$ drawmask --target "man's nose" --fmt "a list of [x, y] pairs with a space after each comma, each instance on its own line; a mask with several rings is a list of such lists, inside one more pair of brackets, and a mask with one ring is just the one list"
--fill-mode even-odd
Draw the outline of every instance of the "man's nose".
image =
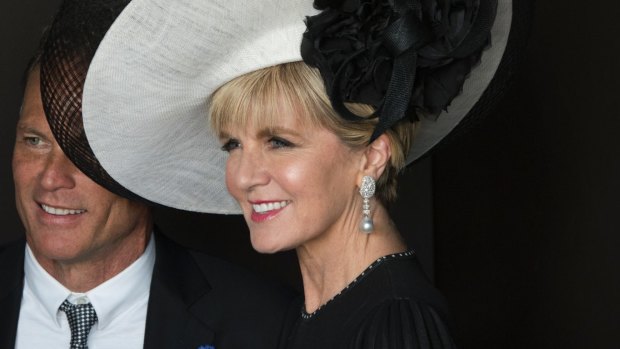
[[71, 161], [66, 156], [57, 145], [56, 148], [51, 151], [45, 163], [45, 166], [41, 175], [40, 181], [43, 188], [49, 191], [54, 191], [60, 189], [69, 189], [74, 188], [76, 184], [75, 174], [80, 172]]

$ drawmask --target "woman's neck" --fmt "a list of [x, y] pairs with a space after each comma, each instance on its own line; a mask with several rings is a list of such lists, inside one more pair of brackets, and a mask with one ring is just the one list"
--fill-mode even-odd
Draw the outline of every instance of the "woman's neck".
[[404, 251], [406, 246], [396, 228], [385, 210], [381, 208], [373, 214], [375, 229], [371, 234], [362, 233], [357, 229], [326, 234], [326, 238], [320, 240], [307, 243], [297, 248], [298, 255], [303, 282], [306, 312], [312, 313], [339, 293], [373, 262], [380, 257], [390, 254]]

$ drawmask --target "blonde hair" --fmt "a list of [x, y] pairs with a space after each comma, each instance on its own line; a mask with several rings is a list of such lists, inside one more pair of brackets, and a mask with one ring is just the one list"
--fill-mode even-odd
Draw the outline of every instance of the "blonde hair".
[[[319, 72], [302, 62], [294, 62], [269, 67], [243, 75], [232, 80], [214, 92], [210, 101], [210, 126], [218, 133], [229, 127], [247, 125], [250, 119], [260, 127], [272, 128], [277, 126], [281, 111], [293, 112], [303, 125], [319, 125], [335, 133], [344, 144], [355, 150], [367, 146], [378, 118], [364, 118], [357, 121], [345, 120], [332, 108]], [[412, 142], [416, 124], [406, 120], [400, 122], [385, 133], [388, 137], [391, 147], [391, 157], [384, 171], [377, 181], [376, 195], [385, 206], [396, 199], [396, 178], [401, 169], [405, 166], [406, 158]], [[360, 104], [348, 104], [348, 108], [357, 115], [371, 115], [373, 111], [371, 106]]]

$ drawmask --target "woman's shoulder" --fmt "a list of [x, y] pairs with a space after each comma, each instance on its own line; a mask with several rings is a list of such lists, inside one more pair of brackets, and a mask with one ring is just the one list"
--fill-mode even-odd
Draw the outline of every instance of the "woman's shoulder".
[[367, 269], [352, 283], [323, 307], [311, 314], [299, 314], [302, 304], [296, 308], [298, 319], [288, 333], [287, 348], [348, 348], [363, 349], [386, 348], [422, 349], [455, 347], [449, 331], [447, 306], [441, 295], [421, 270], [414, 253], [406, 252], [380, 258]]
[[376, 296], [377, 303], [366, 314], [360, 324], [350, 344], [351, 348], [361, 349], [382, 348], [455, 348], [449, 326], [449, 317], [446, 303], [443, 297], [427, 278], [413, 254], [399, 258], [395, 258], [384, 264], [375, 278], [369, 278], [367, 287], [382, 289], [381, 294]]
[[442, 295], [435, 287], [423, 270], [415, 254], [411, 251], [400, 254], [386, 257], [385, 261], [379, 264], [372, 273], [368, 273], [367, 277], [359, 282], [360, 292], [364, 294], [370, 293], [378, 304], [390, 300], [397, 300], [406, 299], [414, 302], [418, 302], [432, 306], [437, 309], [442, 314], [448, 314], [447, 305]]
[[407, 298], [396, 298], [384, 301], [379, 305], [367, 316], [358, 329], [355, 336], [351, 340], [348, 347], [358, 349], [384, 348], [423, 349], [440, 348], [444, 349], [456, 348], [444, 313], [433, 305], [417, 299]]

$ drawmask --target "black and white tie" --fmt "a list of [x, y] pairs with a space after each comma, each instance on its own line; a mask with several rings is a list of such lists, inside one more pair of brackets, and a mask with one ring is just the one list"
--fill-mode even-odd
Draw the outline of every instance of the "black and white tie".
[[91, 329], [95, 322], [97, 322], [97, 315], [91, 303], [79, 304], [73, 304], [66, 299], [62, 304], [59, 309], [66, 313], [69, 324], [70, 325], [71, 335], [70, 349], [87, 349], [88, 336]]

